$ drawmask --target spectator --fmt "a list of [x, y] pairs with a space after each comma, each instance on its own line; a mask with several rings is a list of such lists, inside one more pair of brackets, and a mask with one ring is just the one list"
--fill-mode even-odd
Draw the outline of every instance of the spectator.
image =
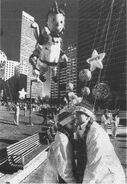
[[42, 106], [43, 112], [43, 118], [44, 120], [43, 119], [43, 124], [47, 124], [47, 119], [48, 109], [46, 104], [43, 104], [43, 108]]
[[19, 104], [18, 102], [15, 106], [14, 120], [14, 124], [17, 125], [19, 125], [19, 117], [20, 111]]
[[26, 116], [27, 109], [27, 105], [25, 103], [24, 108], [24, 116]]
[[71, 113], [67, 112], [62, 112], [58, 117], [59, 124], [58, 127], [58, 131], [55, 136], [55, 140], [51, 145], [48, 153], [46, 166], [44, 172], [43, 184], [44, 183], [71, 183], [75, 184], [76, 182], [73, 173], [74, 166], [73, 168], [74, 161], [73, 156], [72, 146], [71, 142], [73, 138], [74, 126], [74, 117]]
[[112, 134], [112, 138], [115, 138], [117, 134], [117, 130], [120, 120], [119, 116], [118, 118], [119, 113], [119, 109], [117, 109], [114, 113], [112, 117], [111, 126]]
[[[84, 157], [78, 157], [76, 162], [82, 164], [86, 164], [82, 167], [77, 165], [77, 169], [84, 168], [83, 173], [80, 178], [80, 183], [85, 184], [96, 184], [94, 183], [103, 184], [125, 184], [125, 175], [123, 169], [119, 160], [116, 154], [113, 146], [111, 142], [109, 137], [102, 127], [93, 119], [94, 115], [92, 111], [92, 108], [91, 110], [87, 109], [85, 105], [81, 103], [77, 106], [75, 111], [76, 115], [77, 123], [78, 126], [77, 131], [77, 140], [80, 141], [81, 139], [83, 145], [87, 148], [85, 149], [84, 150]], [[79, 149], [78, 152], [82, 151], [82, 149]], [[80, 148], [82, 147], [80, 144]]]
[[109, 113], [108, 109], [105, 109], [103, 114], [101, 118], [101, 124], [105, 131], [107, 132], [108, 127], [108, 123], [109, 125], [111, 122], [111, 113]]

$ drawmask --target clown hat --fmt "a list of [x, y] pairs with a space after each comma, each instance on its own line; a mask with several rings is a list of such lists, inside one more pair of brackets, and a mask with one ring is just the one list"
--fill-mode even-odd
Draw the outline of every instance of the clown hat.
[[72, 112], [68, 112], [67, 110], [63, 110], [58, 116], [58, 121], [60, 125], [64, 126], [69, 123], [73, 121], [74, 119], [74, 114], [73, 116]]
[[82, 102], [77, 105], [76, 104], [75, 111], [76, 112], [80, 112], [86, 115], [87, 116], [92, 118], [95, 119], [95, 115], [93, 110], [93, 106], [89, 103], [86, 101], [82, 101]]

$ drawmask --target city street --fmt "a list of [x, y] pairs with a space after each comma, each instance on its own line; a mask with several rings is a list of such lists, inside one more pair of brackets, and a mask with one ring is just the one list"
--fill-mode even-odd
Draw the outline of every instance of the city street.
[[[70, 163], [76, 165], [75, 177], [77, 182], [83, 180], [80, 175], [85, 167], [84, 183], [98, 183], [105, 184], [116, 183], [120, 184], [124, 183], [124, 169], [127, 184], [127, 148], [126, 144], [127, 140], [127, 105], [126, 98], [127, 94], [126, 81], [127, 72], [126, 68], [126, 13], [126, 1], [122, 0], [97, 0], [93, 1], [73, 0], [65, 1], [47, 0], [34, 0], [28, 1], [18, 0], [1, 0], [1, 22], [0, 36], [1, 40], [0, 55], [0, 184], [3, 183], [13, 184], [42, 183], [47, 156], [48, 153], [51, 164], [48, 168], [56, 168], [57, 171], [68, 172], [70, 176]], [[68, 183], [75, 183], [75, 178], [65, 175], [66, 178], [59, 173], [60, 178]], [[74, 133], [77, 133], [78, 140], [74, 141]], [[98, 124], [102, 126], [106, 132], [103, 131]], [[52, 151], [47, 152], [52, 145]]]
[[[35, 126], [31, 126], [29, 123], [29, 112], [28, 110], [25, 117], [24, 114], [23, 110], [20, 111], [20, 122], [19, 126], [14, 125], [13, 118], [14, 120], [14, 111], [8, 111], [6, 107], [4, 106], [0, 106], [0, 150], [13, 143], [35, 133], [41, 131], [42, 126], [43, 118], [42, 116], [39, 116], [34, 113], [32, 113], [32, 122], [34, 125]], [[111, 140], [115, 148], [117, 154], [121, 162], [124, 169], [125, 173], [127, 173], [127, 162], [126, 158], [127, 154], [127, 149], [126, 145], [127, 137], [127, 129], [124, 122], [119, 125], [118, 132], [116, 139], [112, 139], [111, 137]], [[22, 183], [41, 183], [43, 177], [43, 173], [45, 164], [45, 161], [44, 163], [40, 165], [37, 169], [21, 182]], [[108, 132], [110, 136], [111, 134], [111, 127], [109, 127]], [[126, 174], [126, 178], [127, 180], [127, 176]]]
[[0, 106], [0, 150], [1, 150], [7, 146], [13, 143], [14, 143], [18, 140], [24, 139], [25, 138], [29, 136], [34, 134], [35, 133], [41, 131], [42, 126], [43, 118], [42, 116], [39, 116], [34, 113], [32, 113], [32, 122], [33, 126], [32, 127], [30, 123], [29, 125], [29, 112], [28, 110], [25, 117], [24, 115], [24, 111], [22, 110], [20, 110], [20, 121], [19, 126], [16, 126], [14, 123], [14, 111], [8, 111], [6, 106]]
[[[117, 139], [112, 139], [111, 137], [111, 140], [114, 146], [116, 152], [120, 160], [125, 172], [126, 176], [126, 184], [127, 182], [127, 162], [126, 158], [127, 154], [127, 148], [126, 144], [127, 138], [127, 130], [126, 126], [120, 125], [118, 129], [118, 134], [116, 138]], [[20, 183], [40, 183], [42, 182], [43, 174], [44, 170], [45, 162], [44, 163], [39, 166], [41, 167], [39, 167], [25, 179]], [[108, 130], [109, 135], [111, 135], [111, 131], [110, 126]]]

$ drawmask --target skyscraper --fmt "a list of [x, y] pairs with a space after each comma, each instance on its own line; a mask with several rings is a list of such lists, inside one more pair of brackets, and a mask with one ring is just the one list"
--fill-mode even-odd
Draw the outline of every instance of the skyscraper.
[[19, 83], [19, 79], [17, 75], [16, 74], [17, 67], [19, 66], [19, 62], [10, 60], [7, 60], [5, 66], [5, 74], [3, 80], [3, 98], [7, 99], [7, 98], [11, 100], [12, 101], [16, 101], [18, 98]]
[[7, 60], [5, 66], [5, 78], [4, 76], [6, 82], [9, 78], [10, 78], [14, 76], [16, 71], [16, 66], [20, 65], [19, 64], [19, 62], [10, 60]]
[[[114, 0], [116, 1], [110, 0], [109, 1], [103, 0], [97, 0], [93, 1], [91, 0], [87, 1], [81, 0], [79, 2], [79, 20], [78, 43], [78, 58], [77, 67], [78, 73], [84, 68], [89, 68], [89, 64], [86, 63], [86, 60], [91, 57], [93, 50], [96, 49], [98, 53], [105, 52], [106, 56], [103, 61], [103, 66], [104, 64], [103, 70], [96, 69], [92, 74], [92, 80], [86, 84], [90, 87], [91, 91], [95, 85], [102, 82], [107, 84], [110, 89], [110, 94], [106, 101], [109, 102], [109, 108], [117, 108], [126, 109], [126, 96], [127, 92], [126, 87], [126, 40], [126, 5], [124, 0]], [[83, 84], [81, 82], [78, 77], [77, 84], [77, 92], [80, 96], [80, 91]], [[91, 93], [90, 99], [92, 98], [94, 104], [95, 99]], [[102, 100], [101, 103], [102, 105]]]
[[[21, 82], [20, 82], [22, 87], [20, 88], [25, 88], [25, 90], [27, 91], [27, 95], [28, 99], [30, 96], [30, 81], [31, 81], [33, 77], [32, 70], [32, 66], [29, 62], [29, 58], [35, 48], [36, 40], [34, 34], [33, 27], [32, 29], [31, 25], [34, 21], [34, 17], [33, 17], [27, 13], [23, 11], [22, 14], [21, 34], [20, 54], [20, 70]], [[43, 83], [41, 82], [33, 82], [32, 85], [32, 95], [31, 93], [32, 98], [36, 98], [38, 96], [42, 96]], [[24, 85], [23, 83], [24, 81]]]
[[66, 67], [59, 67], [57, 68], [58, 72], [58, 76], [59, 80], [58, 83], [54, 83], [52, 80], [52, 74], [51, 77], [51, 96], [52, 100], [57, 101], [58, 101], [58, 98], [60, 103], [61, 103], [66, 95], [67, 90], [66, 86], [68, 85], [66, 84], [70, 82], [74, 84], [74, 92], [76, 92], [77, 78], [77, 49], [75, 44], [70, 45], [72, 46], [68, 46], [65, 52], [65, 54], [66, 54], [68, 58], [68, 63], [67, 61]]

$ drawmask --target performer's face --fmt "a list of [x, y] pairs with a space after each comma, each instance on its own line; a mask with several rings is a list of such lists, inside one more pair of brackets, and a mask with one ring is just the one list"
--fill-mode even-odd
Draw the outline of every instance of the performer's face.
[[78, 124], [81, 125], [88, 122], [87, 119], [88, 121], [88, 117], [84, 114], [80, 112], [77, 112], [77, 116]]
[[66, 125], [67, 128], [73, 132], [75, 132], [77, 127], [75, 121], [76, 120], [72, 120], [71, 122]]
[[81, 138], [82, 140], [84, 133], [85, 129], [87, 124], [90, 119], [89, 117], [82, 113], [79, 112], [78, 111], [76, 116], [77, 118], [77, 123], [78, 125], [76, 133], [77, 134], [77, 138]]

